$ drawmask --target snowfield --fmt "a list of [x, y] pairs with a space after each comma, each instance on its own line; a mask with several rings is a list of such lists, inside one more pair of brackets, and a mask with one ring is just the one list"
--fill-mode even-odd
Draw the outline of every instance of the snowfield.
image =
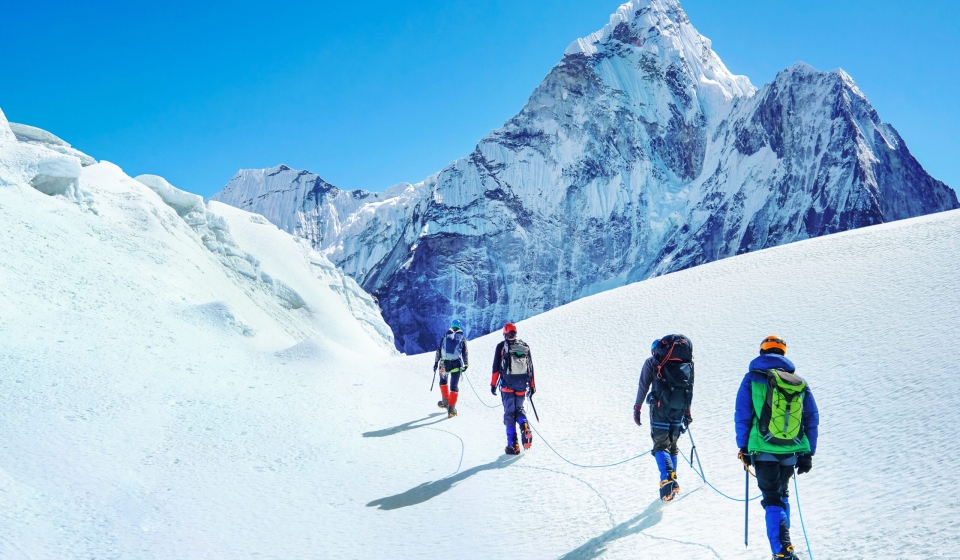
[[[960, 332], [960, 210], [895, 222], [742, 255], [591, 296], [519, 323], [520, 336], [532, 346], [538, 382], [535, 446], [520, 457], [507, 458], [498, 398], [489, 394], [489, 368], [497, 333], [470, 342], [471, 367], [461, 385], [460, 416], [447, 420], [430, 388], [432, 355], [397, 356], [372, 300], [321, 256], [257, 216], [180, 192], [156, 176], [129, 177], [106, 161], [82, 167], [79, 158], [16, 140], [0, 115], [0, 558], [537, 558], [752, 559], [769, 557], [759, 503], [752, 503], [750, 548], [743, 547], [743, 506], [707, 489], [688, 466], [680, 467], [681, 500], [661, 507], [647, 426], [636, 428], [631, 417], [639, 370], [653, 338], [677, 331], [692, 337], [697, 367], [693, 432], [708, 480], [723, 492], [742, 498], [744, 473], [736, 459], [732, 413], [737, 386], [764, 335], [784, 336], [791, 357], [812, 387], [821, 410], [821, 438], [812, 473], [800, 477], [800, 501], [814, 555], [820, 559], [954, 557], [960, 543], [960, 451], [954, 443], [960, 418], [960, 361], [953, 350]], [[577, 468], [551, 452], [543, 438], [571, 462], [595, 466], [643, 456], [612, 468]], [[793, 536], [802, 557], [809, 558], [795, 510]], [[683, 437], [680, 448], [689, 457], [690, 439]]]

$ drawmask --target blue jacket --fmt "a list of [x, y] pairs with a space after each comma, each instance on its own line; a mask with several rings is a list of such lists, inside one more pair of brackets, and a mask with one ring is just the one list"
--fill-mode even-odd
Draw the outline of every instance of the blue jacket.
[[[752, 399], [752, 382], [766, 383], [766, 380], [760, 374], [752, 373], [754, 370], [781, 369], [791, 373], [795, 372], [795, 365], [786, 357], [775, 354], [764, 354], [751, 361], [749, 368], [750, 372], [745, 375], [737, 394], [735, 417], [737, 446], [742, 448], [747, 446], [755, 415]], [[816, 453], [819, 419], [819, 412], [812, 393], [808, 385], [805, 391], [802, 422], [804, 431], [810, 443], [811, 454]]]

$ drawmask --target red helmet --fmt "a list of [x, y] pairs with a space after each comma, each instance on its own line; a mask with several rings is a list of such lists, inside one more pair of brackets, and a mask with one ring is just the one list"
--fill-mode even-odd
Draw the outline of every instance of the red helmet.
[[504, 325], [503, 329], [503, 333], [505, 336], [509, 334], [516, 334], [517, 332], [517, 328], [515, 324], [509, 322]]

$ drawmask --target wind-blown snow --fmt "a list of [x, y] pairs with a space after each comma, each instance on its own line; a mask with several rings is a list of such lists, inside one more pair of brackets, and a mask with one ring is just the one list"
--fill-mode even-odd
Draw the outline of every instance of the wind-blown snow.
[[[65, 195], [48, 196], [30, 185], [31, 160], [51, 157], [44, 147], [11, 144], [0, 119], [0, 407], [1, 558], [416, 558], [448, 555], [465, 558], [700, 558], [749, 559], [768, 557], [759, 506], [751, 506], [751, 547], [742, 547], [742, 506], [703, 488], [689, 468], [680, 468], [681, 501], [660, 507], [654, 461], [648, 455], [612, 469], [578, 470], [553, 455], [537, 434], [532, 451], [507, 459], [500, 411], [480, 405], [498, 402], [488, 391], [488, 366], [498, 335], [470, 340], [471, 367], [462, 383], [458, 418], [440, 416], [430, 384], [432, 355], [393, 357], [371, 301], [321, 256], [256, 215], [215, 203], [204, 205], [155, 176], [130, 177], [106, 161], [82, 169], [77, 186], [93, 199], [99, 213]], [[631, 416], [639, 368], [653, 338], [680, 331], [694, 341], [697, 370], [693, 430], [709, 481], [734, 497], [743, 491], [743, 472], [737, 461], [731, 410], [739, 382], [763, 335], [780, 334], [821, 407], [821, 438], [812, 473], [800, 478], [800, 501], [816, 558], [942, 558], [959, 545], [958, 450], [949, 443], [958, 422], [959, 360], [949, 349], [950, 336], [960, 330], [957, 254], [960, 249], [960, 210], [871, 227], [746, 254], [603, 292], [519, 323], [520, 333], [537, 358], [539, 433], [571, 461], [601, 465], [644, 453], [650, 446], [648, 427], [634, 427]], [[802, 558], [808, 559], [795, 512], [793, 534]]]

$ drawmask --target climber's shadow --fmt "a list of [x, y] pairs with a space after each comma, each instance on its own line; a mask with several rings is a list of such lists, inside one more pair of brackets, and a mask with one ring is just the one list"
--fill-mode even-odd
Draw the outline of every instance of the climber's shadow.
[[435, 424], [444, 420], [445, 418], [438, 419], [432, 422], [420, 423], [438, 416], [445, 415], [443, 412], [437, 412], [429, 415], [423, 418], [412, 421], [393, 427], [375, 431], [366, 432], [361, 435], [366, 438], [373, 437], [385, 437], [411, 430]]
[[661, 519], [663, 514], [661, 509], [664, 502], [657, 499], [638, 515], [614, 527], [602, 534], [588, 541], [576, 549], [562, 556], [559, 560], [587, 560], [597, 558], [606, 551], [606, 545], [615, 540], [639, 533], [657, 524]]
[[480, 472], [484, 471], [504, 468], [514, 463], [520, 456], [513, 456], [503, 455], [495, 461], [484, 465], [479, 465], [461, 472], [439, 480], [425, 483], [399, 494], [375, 500], [367, 504], [368, 507], [378, 507], [383, 510], [393, 510], [418, 504], [429, 500], [451, 489], [455, 484]]

